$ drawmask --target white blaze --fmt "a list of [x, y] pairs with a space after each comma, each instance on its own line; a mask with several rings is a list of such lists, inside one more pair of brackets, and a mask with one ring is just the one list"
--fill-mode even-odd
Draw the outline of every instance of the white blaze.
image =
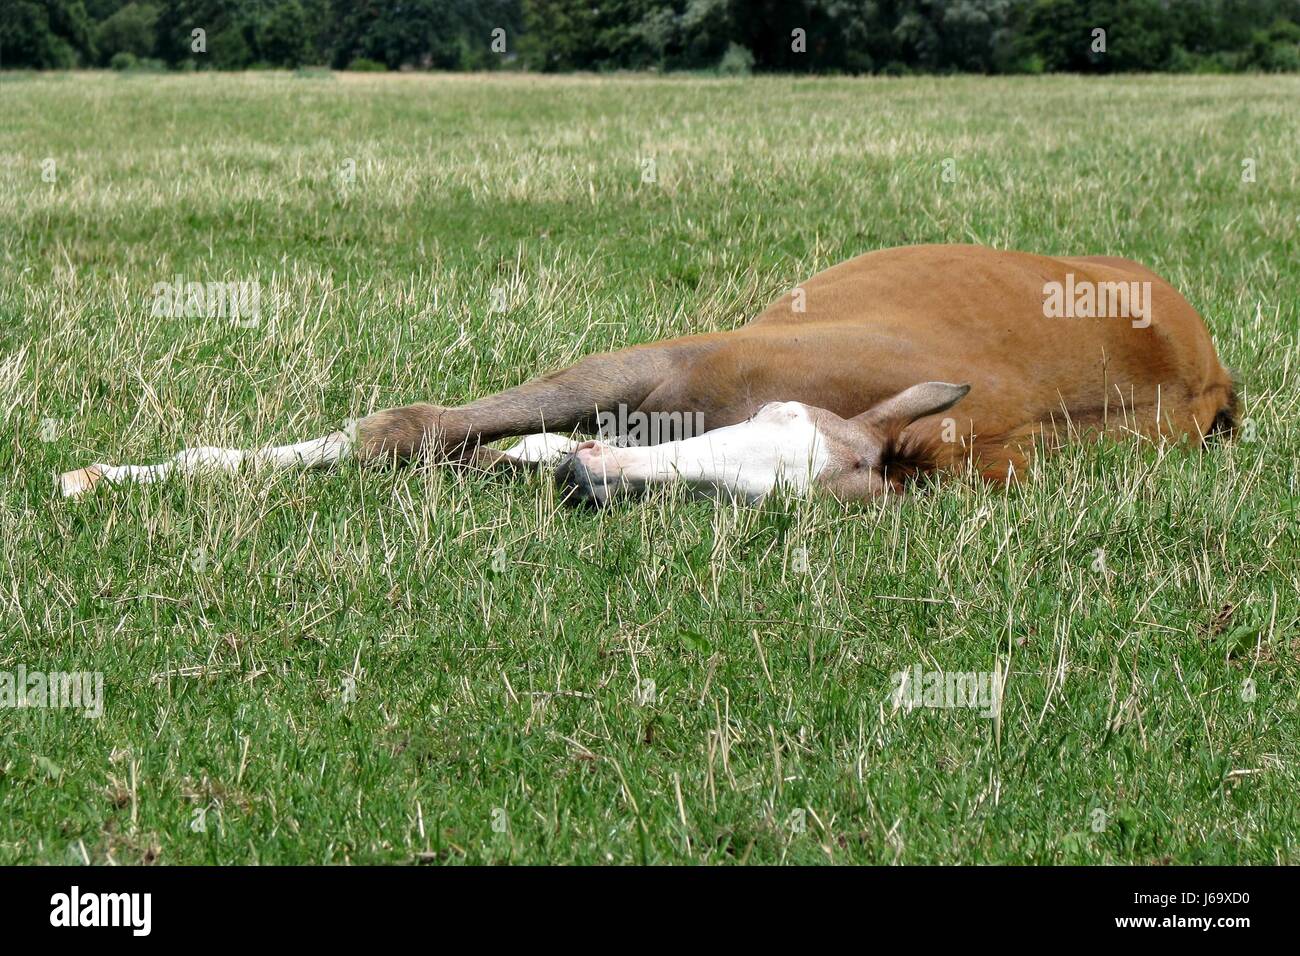
[[619, 447], [601, 444], [579, 449], [578, 456], [595, 478], [606, 477], [611, 483], [622, 483], [634, 488], [677, 480], [726, 492], [756, 502], [780, 484], [797, 492], [806, 491], [828, 463], [829, 454], [806, 406], [792, 401], [766, 404], [748, 421], [710, 431], [691, 439], [644, 447]]

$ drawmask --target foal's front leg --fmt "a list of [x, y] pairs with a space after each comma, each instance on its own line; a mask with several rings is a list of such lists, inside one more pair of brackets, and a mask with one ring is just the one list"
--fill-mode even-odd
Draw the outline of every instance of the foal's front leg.
[[599, 411], [615, 411], [620, 404], [633, 410], [664, 381], [687, 367], [693, 358], [709, 347], [707, 335], [645, 345], [589, 357], [572, 366], [456, 408], [424, 403], [380, 411], [358, 422], [356, 457], [366, 461], [392, 460], [406, 461], [422, 455], [434, 460], [471, 461], [477, 449], [499, 438], [545, 432], [562, 434], [594, 422]]
[[490, 471], [535, 472], [545, 468], [557, 466], [577, 450], [581, 442], [564, 436], [544, 432], [526, 436], [512, 447], [506, 450], [491, 447], [479, 446], [470, 461], [475, 467]]
[[687, 367], [695, 357], [709, 350], [717, 336], [703, 335], [650, 344], [587, 358], [571, 367], [537, 378], [514, 388], [456, 407], [420, 404], [380, 411], [360, 420], [347, 429], [309, 442], [251, 450], [207, 447], [184, 450], [166, 462], [147, 466], [98, 464], [62, 474], [59, 481], [64, 497], [78, 496], [99, 483], [155, 482], [176, 473], [233, 472], [245, 467], [280, 469], [328, 467], [352, 457], [365, 463], [404, 462], [417, 459], [474, 463], [489, 467], [531, 467], [554, 460], [571, 450], [544, 439], [504, 452], [484, 446], [501, 437], [539, 433], [563, 434], [594, 421], [599, 411], [615, 411], [620, 404], [634, 410], [658, 386]]

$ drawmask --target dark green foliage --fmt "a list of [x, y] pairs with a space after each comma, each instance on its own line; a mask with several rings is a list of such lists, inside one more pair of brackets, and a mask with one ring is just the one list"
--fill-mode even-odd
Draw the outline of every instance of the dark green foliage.
[[[0, 23], [0, 60], [6, 66], [54, 69], [106, 63], [118, 52], [161, 59], [173, 67], [230, 69], [327, 64], [341, 69], [356, 61], [372, 61], [391, 69], [483, 70], [511, 66], [543, 71], [688, 70], [745, 73], [750, 62], [754, 71], [804, 73], [1189, 72], [1288, 71], [1300, 70], [1300, 0], [325, 0], [5, 0]], [[207, 46], [195, 40], [194, 30], [203, 30]]]
[[0, 66], [43, 69], [68, 68], [87, 64], [95, 58], [94, 25], [81, 0], [0, 0]]
[[298, 0], [283, 0], [259, 26], [257, 34], [257, 46], [262, 59], [271, 64], [295, 67], [312, 60], [313, 53], [308, 36], [305, 14]]
[[155, 29], [158, 18], [158, 9], [149, 3], [132, 3], [125, 5], [100, 23], [96, 33], [98, 54], [104, 60], [112, 59], [116, 54], [125, 53], [137, 57], [148, 57], [153, 53], [156, 38]]
[[[382, 0], [335, 0], [333, 7], [333, 32], [321, 50], [322, 58], [341, 68], [358, 59], [373, 60], [394, 69], [405, 66], [442, 69], [490, 69], [505, 62], [514, 55], [521, 19], [518, 0], [412, 0], [399, 4]], [[493, 30], [504, 30], [504, 53], [492, 50]]]

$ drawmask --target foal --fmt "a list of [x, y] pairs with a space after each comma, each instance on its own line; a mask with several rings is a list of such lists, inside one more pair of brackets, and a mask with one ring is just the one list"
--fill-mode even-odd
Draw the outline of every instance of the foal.
[[[1088, 433], [1196, 440], [1236, 427], [1237, 396], [1199, 315], [1173, 287], [1139, 264], [1113, 257], [1050, 257], [971, 246], [910, 246], [868, 253], [818, 274], [736, 330], [670, 339], [600, 355], [462, 406], [418, 404], [376, 412], [343, 431], [304, 443], [253, 450], [193, 448], [155, 466], [91, 466], [61, 475], [62, 493], [77, 496], [100, 482], [152, 481], [178, 471], [235, 470], [246, 464], [273, 468], [329, 466], [349, 457], [365, 462], [425, 460], [468, 463], [493, 469], [557, 466], [557, 479], [577, 497], [602, 505], [619, 493], [672, 482], [757, 501], [779, 484], [855, 500], [903, 490], [919, 475], [972, 468], [988, 480], [1005, 483], [1023, 474], [1038, 439], [1046, 448]], [[705, 433], [644, 445], [564, 438], [575, 431], [587, 433], [614, 411], [705, 422]], [[499, 438], [529, 436], [508, 451], [489, 447]]]

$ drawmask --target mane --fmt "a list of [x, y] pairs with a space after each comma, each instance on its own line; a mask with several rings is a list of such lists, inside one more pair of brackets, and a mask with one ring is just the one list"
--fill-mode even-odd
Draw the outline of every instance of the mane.
[[928, 481], [945, 466], [944, 458], [951, 458], [951, 452], [937, 436], [899, 425], [888, 429], [883, 436], [879, 467], [885, 480], [893, 486], [896, 491], [903, 491], [909, 485]]
[[887, 430], [883, 437], [880, 466], [884, 479], [896, 491], [902, 492], [937, 479], [941, 473], [961, 471], [969, 462], [983, 479], [997, 483], [1012, 482], [1027, 470], [1028, 461], [1023, 444], [1041, 431], [1041, 424], [1033, 423], [1001, 434], [977, 437], [974, 442], [956, 443], [943, 441], [937, 432], [900, 427]]

